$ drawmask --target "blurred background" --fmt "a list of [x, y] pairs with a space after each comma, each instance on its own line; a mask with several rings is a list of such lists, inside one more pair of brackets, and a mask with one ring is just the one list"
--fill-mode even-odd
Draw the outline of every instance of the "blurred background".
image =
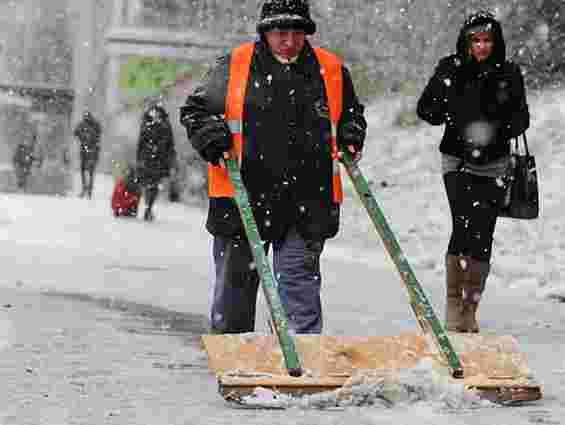
[[[101, 122], [103, 129], [99, 172], [112, 173], [123, 161], [134, 161], [142, 109], [150, 103], [161, 102], [170, 114], [180, 158], [179, 182], [184, 202], [199, 204], [205, 199], [205, 166], [192, 151], [178, 122], [178, 108], [214, 59], [238, 43], [255, 38], [255, 25], [262, 0], [0, 0], [0, 191], [16, 191], [12, 160], [17, 144], [28, 143], [38, 159], [32, 171], [29, 191], [63, 196], [76, 194], [73, 175], [78, 165], [78, 144], [71, 131], [87, 109]], [[450, 1], [444, 0], [311, 0], [311, 10], [318, 27], [312, 43], [331, 49], [343, 56], [352, 72], [359, 95], [366, 104], [391, 100], [395, 107], [394, 123], [400, 127], [420, 126], [414, 111], [417, 98], [439, 58], [455, 51], [456, 37], [466, 15], [474, 10], [488, 8], [494, 11], [504, 28], [509, 57], [522, 65], [529, 91], [542, 91], [561, 87], [565, 78], [565, 1], [559, 0]]]

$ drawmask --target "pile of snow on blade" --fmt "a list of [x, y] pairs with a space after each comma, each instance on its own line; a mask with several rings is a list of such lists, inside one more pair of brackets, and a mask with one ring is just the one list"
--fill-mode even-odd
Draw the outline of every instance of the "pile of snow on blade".
[[370, 406], [387, 408], [420, 403], [428, 403], [439, 409], [469, 409], [495, 406], [488, 401], [482, 400], [473, 392], [465, 389], [463, 384], [455, 383], [434, 370], [430, 360], [422, 360], [416, 367], [400, 371], [397, 375], [373, 370], [358, 371], [342, 388], [332, 391], [309, 395], [295, 396], [281, 393], [265, 388], [256, 388], [252, 394], [241, 398], [240, 403], [247, 407], [284, 409], [291, 408], [316, 409], [329, 409], [340, 407]]

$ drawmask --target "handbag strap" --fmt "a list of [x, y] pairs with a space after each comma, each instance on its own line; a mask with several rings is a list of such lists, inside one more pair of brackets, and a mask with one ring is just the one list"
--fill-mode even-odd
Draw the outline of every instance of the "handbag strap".
[[[521, 135], [522, 135], [523, 143], [524, 143], [525, 151], [526, 156], [530, 156], [528, 144], [526, 134], [524, 131]], [[514, 138], [515, 144], [515, 151], [518, 152], [519, 148], [519, 136]]]
[[527, 156], [529, 157], [530, 155], [527, 140], [526, 134], [525, 131], [522, 135], [524, 143], [526, 155]]

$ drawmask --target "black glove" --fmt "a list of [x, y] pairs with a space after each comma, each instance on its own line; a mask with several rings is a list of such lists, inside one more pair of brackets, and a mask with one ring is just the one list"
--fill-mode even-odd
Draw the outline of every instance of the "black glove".
[[231, 132], [226, 122], [222, 119], [218, 119], [216, 120], [212, 120], [202, 126], [198, 132], [193, 135], [193, 144], [200, 155], [204, 160], [213, 164], [214, 165], [219, 165], [219, 160], [223, 158], [223, 153], [229, 151], [233, 145]]
[[358, 121], [351, 121], [346, 123], [341, 126], [338, 136], [338, 145], [340, 149], [344, 149], [350, 146], [353, 146], [356, 152], [361, 152], [363, 148], [366, 135], [367, 126], [364, 120]]

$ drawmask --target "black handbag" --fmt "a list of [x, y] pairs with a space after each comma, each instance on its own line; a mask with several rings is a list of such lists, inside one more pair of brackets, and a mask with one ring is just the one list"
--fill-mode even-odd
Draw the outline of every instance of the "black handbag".
[[522, 136], [524, 147], [524, 152], [520, 153], [518, 137], [515, 141], [506, 178], [507, 182], [507, 188], [502, 208], [498, 216], [519, 219], [534, 219], [539, 217], [539, 189], [535, 158], [529, 151], [525, 132]]

